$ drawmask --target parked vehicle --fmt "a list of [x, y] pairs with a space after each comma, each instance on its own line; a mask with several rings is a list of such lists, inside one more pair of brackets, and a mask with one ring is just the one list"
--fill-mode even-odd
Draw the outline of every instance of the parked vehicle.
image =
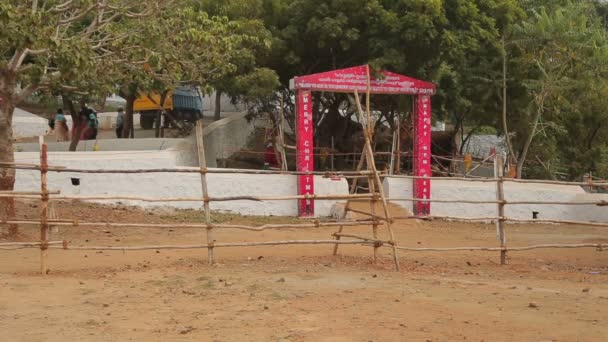
[[[192, 123], [203, 117], [203, 110], [202, 97], [197, 87], [180, 87], [168, 92], [163, 108], [163, 110], [169, 113], [176, 121]], [[134, 112], [140, 112], [140, 125], [142, 129], [151, 129], [160, 123], [156, 123], [159, 116], [159, 108], [161, 95], [156, 92], [151, 95], [141, 95], [134, 101]], [[165, 124], [166, 128], [170, 126], [170, 120], [166, 120]], [[150, 97], [154, 100], [153, 102]]]

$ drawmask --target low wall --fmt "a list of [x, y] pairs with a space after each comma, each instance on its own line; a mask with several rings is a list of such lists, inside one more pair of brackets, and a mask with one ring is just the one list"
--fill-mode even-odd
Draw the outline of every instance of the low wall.
[[[95, 145], [97, 145], [100, 151], [156, 151], [170, 149], [182, 143], [185, 139], [173, 138], [138, 138], [136, 139], [110, 139], [88, 140], [81, 140], [77, 147], [77, 151], [95, 151]], [[47, 144], [49, 152], [65, 152], [69, 150], [70, 142], [55, 142], [49, 141]], [[40, 149], [39, 143], [15, 143], [15, 150], [21, 152], [38, 152]]]
[[[48, 177], [49, 190], [60, 190], [62, 195], [114, 195], [160, 197], [202, 197], [201, 182], [199, 173], [156, 173], [134, 174], [82, 174], [49, 172]], [[177, 153], [173, 151], [150, 151], [144, 152], [49, 152], [49, 164], [53, 165], [89, 169], [125, 169], [170, 168], [177, 166]], [[257, 196], [280, 196], [297, 195], [297, 176], [283, 175], [208, 174], [209, 195], [218, 197], [244, 195]], [[211, 210], [228, 211], [245, 215], [297, 216], [297, 200], [260, 202], [248, 201], [211, 202]], [[345, 179], [333, 180], [317, 176], [315, 180], [315, 188], [318, 194], [348, 194], [348, 186]], [[16, 191], [38, 191], [40, 187], [40, 172], [17, 169], [17, 179], [15, 187]], [[19, 152], [14, 154], [17, 162], [26, 163], [39, 163], [39, 152]], [[331, 207], [336, 201], [316, 201], [316, 216], [329, 216]], [[170, 202], [162, 205], [177, 208], [202, 208], [202, 202]], [[114, 200], [96, 202], [118, 203], [150, 207], [159, 206], [159, 203]], [[80, 186], [72, 186], [71, 177], [80, 178]]]
[[16, 108], [14, 114], [12, 123], [13, 135], [14, 139], [20, 138], [24, 138], [42, 135], [46, 134], [49, 129], [48, 124], [48, 120], [45, 119], [28, 112]]
[[[214, 122], [204, 127], [203, 134], [205, 149], [205, 156], [208, 167], [218, 167], [217, 159], [224, 159], [229, 157], [240, 150], [247, 145], [248, 139], [254, 130], [254, 126], [253, 122], [248, 122], [246, 118], [247, 112], [233, 114], [223, 119]], [[193, 135], [172, 147], [169, 149], [179, 153], [177, 164], [181, 166], [198, 166], [198, 154], [196, 145], [195, 136]]]
[[[521, 183], [504, 182], [505, 201], [579, 201], [608, 200], [608, 194], [594, 194], [586, 193], [580, 186]], [[539, 219], [548, 219], [603, 222], [608, 222], [608, 210], [604, 207], [600, 207], [593, 205], [563, 205], [531, 204], [529, 205], [507, 205], [504, 212], [507, 217], [519, 219], [532, 219], [532, 212], [537, 211]], [[433, 180], [431, 186], [431, 199], [438, 199], [481, 200], [496, 201], [496, 184], [492, 182], [483, 183], [452, 180]], [[496, 204], [439, 203], [433, 202], [431, 206], [431, 214], [441, 216], [476, 217], [494, 217], [498, 216]], [[383, 184], [387, 197], [392, 198], [413, 198], [412, 179], [386, 177]], [[393, 202], [410, 210], [414, 209], [412, 202], [397, 201]]]

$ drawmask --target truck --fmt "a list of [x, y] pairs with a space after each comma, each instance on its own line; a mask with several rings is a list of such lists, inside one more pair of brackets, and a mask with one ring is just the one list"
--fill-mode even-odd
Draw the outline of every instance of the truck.
[[[164, 102], [163, 110], [171, 114], [174, 119], [179, 122], [186, 122], [193, 123], [203, 117], [203, 106], [201, 94], [198, 88], [190, 86], [181, 86], [167, 92], [165, 103]], [[141, 94], [134, 102], [134, 112], [140, 112], [140, 125], [142, 129], [150, 129], [159, 124], [155, 122], [159, 116], [159, 108], [161, 95], [156, 92], [151, 94]], [[169, 124], [166, 121], [165, 125]], [[154, 101], [150, 100], [151, 97]]]

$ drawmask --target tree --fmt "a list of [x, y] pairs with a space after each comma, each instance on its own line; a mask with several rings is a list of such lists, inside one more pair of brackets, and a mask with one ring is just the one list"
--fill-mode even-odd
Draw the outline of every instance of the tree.
[[[464, 131], [466, 126], [477, 126], [495, 122], [497, 117], [489, 115], [498, 105], [497, 85], [492, 86], [491, 65], [500, 54], [499, 43], [501, 29], [521, 17], [521, 11], [515, 0], [451, 0], [443, 1], [413, 0], [405, 1], [353, 0], [328, 1], [312, 0], [265, 1], [265, 21], [275, 38], [271, 55], [265, 64], [278, 72], [284, 91], [291, 77], [369, 63], [377, 69], [382, 68], [438, 83], [438, 94], [434, 99], [434, 115], [441, 118], [452, 118], [459, 130]], [[338, 148], [348, 152], [352, 151], [354, 131], [361, 129], [351, 118], [355, 111], [349, 108], [347, 97], [341, 94], [315, 93], [315, 130], [318, 143], [328, 145], [332, 135], [336, 137]], [[394, 123], [394, 115], [404, 115], [410, 111], [409, 98], [374, 96], [373, 100], [374, 108], [381, 112], [382, 122]], [[293, 115], [293, 103], [286, 112]], [[287, 122], [294, 122], [290, 116]]]
[[517, 107], [512, 105], [509, 109], [514, 135], [509, 134], [508, 128], [504, 126], [504, 133], [510, 147], [509, 155], [516, 161], [518, 177], [522, 177], [525, 163], [535, 140], [540, 134], [549, 131], [554, 134], [564, 134], [564, 126], [559, 124], [573, 112], [563, 110], [564, 104], [577, 102], [583, 88], [589, 90], [594, 83], [603, 84], [606, 70], [607, 54], [606, 46], [608, 42], [606, 33], [593, 8], [589, 3], [569, 2], [563, 6], [542, 6], [532, 11], [527, 19], [515, 28], [512, 47], [517, 67], [515, 73], [520, 81], [512, 87], [521, 89], [518, 99], [519, 103]]
[[[12, 119], [14, 108], [35, 92], [48, 91], [59, 93], [82, 91], [81, 84], [91, 80], [91, 71], [112, 57], [112, 51], [107, 49], [122, 37], [110, 29], [113, 23], [121, 18], [133, 18], [148, 16], [166, 1], [158, 0], [144, 4], [134, 0], [84, 0], [76, 2], [70, 1], [33, 1], [10, 0], [0, 3], [0, 24], [3, 28], [0, 33], [0, 96], [2, 100], [0, 107], [0, 162], [13, 162]], [[14, 184], [14, 169], [1, 169], [0, 174], [0, 189], [12, 189]]]
[[[262, 19], [262, 0], [232, 0], [219, 2], [210, 0], [200, 2], [198, 9], [207, 13], [211, 16], [225, 16], [235, 23], [235, 33], [240, 35], [244, 38], [230, 60], [234, 68], [233, 72], [223, 75], [218, 75], [211, 80], [211, 85], [215, 90], [214, 120], [219, 120], [221, 116], [221, 96], [226, 93], [235, 103], [240, 97], [247, 97], [252, 100], [251, 96], [253, 88], [263, 88], [269, 86], [268, 78], [260, 78], [260, 83], [255, 75], [269, 76], [276, 79], [267, 73], [275, 73], [267, 68], [260, 68], [260, 62], [270, 53], [272, 38], [270, 31], [266, 28]], [[242, 88], [245, 83], [250, 88]], [[276, 84], [272, 90], [277, 89]]]

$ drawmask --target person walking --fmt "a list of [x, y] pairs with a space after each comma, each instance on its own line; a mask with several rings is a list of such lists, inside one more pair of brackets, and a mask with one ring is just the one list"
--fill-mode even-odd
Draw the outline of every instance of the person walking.
[[56, 137], [57, 142], [69, 141], [69, 129], [66, 118], [62, 109], [60, 107], [55, 115], [54, 120], [54, 129]]
[[118, 108], [118, 112], [116, 122], [116, 135], [118, 139], [122, 138], [122, 133], [124, 126], [125, 118], [125, 114], [123, 108]]
[[79, 115], [80, 119], [80, 123], [83, 127], [83, 131], [81, 135], [81, 140], [95, 140], [97, 136], [98, 130], [98, 126], [97, 113], [91, 108], [87, 104], [83, 104], [80, 111]]

